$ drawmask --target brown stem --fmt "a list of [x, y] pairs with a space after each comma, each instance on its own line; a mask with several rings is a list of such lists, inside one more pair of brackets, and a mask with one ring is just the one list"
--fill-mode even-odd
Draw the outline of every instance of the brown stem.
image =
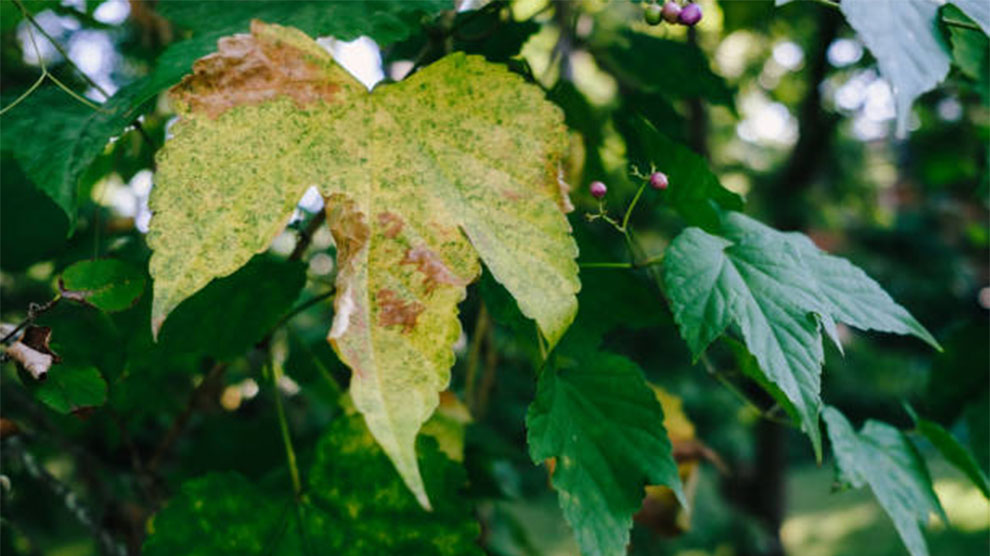
[[163, 460], [170, 452], [174, 444], [184, 431], [194, 411], [202, 402], [207, 393], [222, 377], [227, 367], [227, 363], [217, 363], [212, 367], [207, 375], [192, 392], [184, 409], [175, 419], [164, 437], [157, 447], [153, 456], [146, 467], [149, 473], [155, 473]]
[[325, 222], [326, 216], [326, 210], [320, 210], [311, 220], [304, 229], [300, 231], [299, 237], [296, 245], [289, 257], [289, 260], [300, 260], [305, 253], [312, 240], [313, 236], [319, 228]]

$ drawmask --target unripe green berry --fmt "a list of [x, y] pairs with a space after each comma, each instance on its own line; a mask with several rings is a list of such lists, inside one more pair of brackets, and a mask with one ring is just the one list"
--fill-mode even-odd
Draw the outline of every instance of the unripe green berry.
[[663, 19], [662, 14], [662, 9], [660, 5], [654, 3], [650, 3], [644, 7], [644, 19], [646, 23], [652, 26], [660, 24]]

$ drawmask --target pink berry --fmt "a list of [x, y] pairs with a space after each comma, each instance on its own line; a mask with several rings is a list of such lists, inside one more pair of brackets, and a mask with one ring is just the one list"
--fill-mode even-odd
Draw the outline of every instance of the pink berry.
[[675, 0], [667, 0], [663, 5], [661, 14], [664, 20], [669, 23], [677, 23], [679, 20], [679, 16], [682, 10], [681, 6]]
[[678, 21], [682, 24], [688, 26], [693, 26], [701, 20], [703, 15], [701, 7], [696, 3], [692, 2], [683, 7], [680, 12]]
[[607, 191], [607, 187], [603, 182], [599, 181], [593, 181], [590, 185], [589, 189], [592, 196], [598, 199], [602, 199], [606, 195]]
[[662, 190], [667, 189], [669, 184], [667, 176], [662, 172], [654, 172], [649, 179], [650, 184], [654, 189], [658, 190]]

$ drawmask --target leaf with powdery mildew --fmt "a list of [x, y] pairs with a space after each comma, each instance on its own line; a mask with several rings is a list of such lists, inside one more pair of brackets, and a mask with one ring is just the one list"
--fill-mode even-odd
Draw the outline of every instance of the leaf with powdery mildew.
[[561, 208], [566, 203], [556, 176], [567, 141], [562, 115], [538, 90], [504, 68], [461, 53], [444, 58], [400, 83], [380, 87], [371, 94], [333, 61], [329, 54], [298, 30], [254, 22], [251, 34], [221, 39], [218, 52], [196, 62], [193, 73], [171, 91], [181, 119], [173, 128], [174, 136], [160, 152], [148, 243], [154, 252], [149, 266], [154, 280], [153, 324], [156, 330], [177, 305], [216, 277], [230, 274], [256, 253], [265, 250], [290, 217], [299, 198], [313, 184], [326, 196], [328, 221], [338, 248], [336, 315], [328, 338], [354, 373], [350, 391], [370, 430], [424, 506], [428, 505], [416, 461], [414, 443], [417, 431], [438, 405], [438, 392], [446, 387], [454, 357], [451, 347], [461, 331], [456, 308], [480, 270], [478, 256], [516, 299], [523, 313], [534, 319], [551, 345], [560, 338], [576, 314], [577, 250]]

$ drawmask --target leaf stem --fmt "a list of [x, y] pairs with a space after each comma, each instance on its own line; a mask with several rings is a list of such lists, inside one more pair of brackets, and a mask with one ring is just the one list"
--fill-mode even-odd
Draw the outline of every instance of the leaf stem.
[[758, 414], [761, 418], [779, 425], [795, 428], [794, 424], [790, 421], [776, 417], [773, 413], [780, 406], [775, 405], [768, 410], [763, 410], [715, 367], [706, 354], [702, 354], [699, 359], [702, 363], [708, 373], [747, 407], [752, 411]]
[[5, 344], [14, 337], [20, 331], [26, 326], [34, 322], [34, 320], [44, 313], [53, 308], [63, 298], [60, 292], [54, 298], [43, 304], [39, 305], [35, 303], [30, 303], [28, 309], [28, 315], [0, 340], [0, 344]]
[[630, 217], [642, 194], [645, 189], [648, 182], [644, 182], [639, 188], [636, 193], [633, 199], [630, 203], [623, 217], [621, 225], [621, 230], [627, 230]]
[[278, 383], [282, 375], [281, 364], [276, 361], [274, 354], [269, 349], [269, 361], [263, 368], [263, 372], [270, 378], [273, 388], [273, 393], [280, 430], [286, 453], [286, 457], [292, 483], [294, 496], [298, 500], [302, 492], [300, 476], [298, 469], [296, 455], [293, 447], [285, 411]]
[[471, 345], [469, 349], [465, 381], [465, 398], [469, 409], [474, 415], [477, 377], [480, 359], [482, 343], [487, 336], [487, 330], [489, 326], [489, 321], [487, 309], [482, 301], [479, 311], [473, 333]]
[[[39, 31], [52, 45], [56, 50], [73, 69], [92, 87], [102, 94], [105, 98], [109, 98], [111, 95], [75, 64], [62, 46], [40, 26], [34, 18], [26, 9], [21, 0], [13, 0], [27, 21]], [[39, 62], [43, 64], [43, 60], [39, 54]]]
[[335, 288], [331, 288], [331, 289], [323, 293], [317, 295], [301, 303], [286, 313], [277, 323], [273, 329], [277, 329], [302, 312], [324, 300], [334, 295], [336, 291]]
[[580, 263], [579, 268], [593, 268], [616, 269], [632, 269], [636, 267], [631, 263], [625, 262], [595, 262], [591, 263]]

